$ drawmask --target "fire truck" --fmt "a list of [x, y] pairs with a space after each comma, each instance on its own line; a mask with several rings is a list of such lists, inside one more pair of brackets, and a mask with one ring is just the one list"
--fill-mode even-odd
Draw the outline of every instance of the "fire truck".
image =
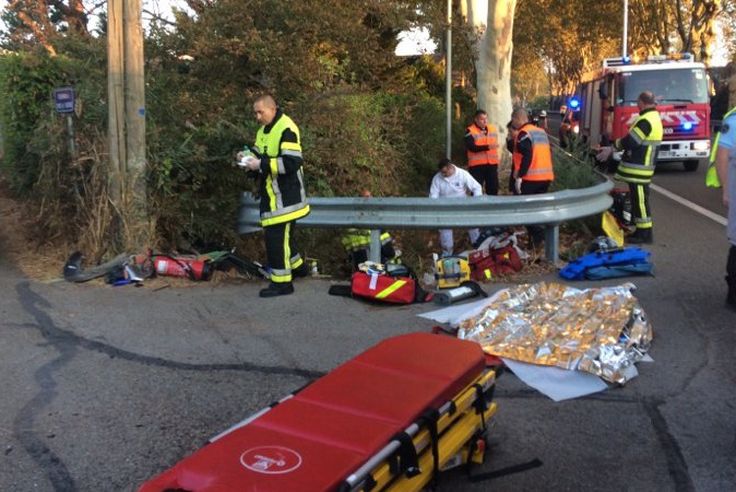
[[580, 136], [592, 146], [607, 145], [624, 136], [638, 115], [637, 98], [641, 92], [649, 90], [654, 94], [664, 130], [663, 142], [658, 148], [657, 163], [683, 162], [686, 171], [696, 171], [700, 159], [708, 158], [710, 147], [710, 114], [708, 78], [704, 64], [695, 62], [691, 54], [677, 54], [669, 56], [661, 55], [647, 57], [646, 61], [636, 62], [629, 57], [605, 58], [602, 68], [585, 76], [577, 91], [581, 108], [578, 116]]

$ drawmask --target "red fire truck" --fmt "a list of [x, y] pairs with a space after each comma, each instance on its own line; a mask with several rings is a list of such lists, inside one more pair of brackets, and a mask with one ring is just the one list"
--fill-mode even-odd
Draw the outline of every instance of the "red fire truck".
[[696, 171], [700, 160], [708, 156], [710, 148], [710, 110], [706, 69], [702, 63], [696, 63], [690, 54], [669, 55], [652, 56], [641, 62], [636, 62], [627, 57], [610, 58], [605, 60], [601, 69], [585, 76], [577, 92], [580, 99], [580, 135], [592, 146], [609, 145], [616, 139], [624, 137], [638, 113], [636, 101], [639, 94], [647, 90], [654, 93], [664, 129], [664, 139], [658, 150], [657, 163], [680, 161], [687, 171]]

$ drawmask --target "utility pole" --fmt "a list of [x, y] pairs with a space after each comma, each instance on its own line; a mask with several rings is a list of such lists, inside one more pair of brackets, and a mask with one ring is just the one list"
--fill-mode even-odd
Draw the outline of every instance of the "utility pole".
[[111, 170], [111, 194], [120, 218], [118, 241], [126, 248], [141, 250], [147, 245], [149, 233], [145, 181], [146, 157], [145, 126], [145, 93], [143, 59], [143, 33], [141, 23], [141, 0], [108, 0], [108, 83], [109, 113], [108, 124]]
[[123, 193], [125, 168], [125, 157], [124, 100], [124, 57], [123, 34], [123, 0], [108, 0], [108, 27], [107, 31], [108, 65], [108, 123], [109, 155], [111, 170], [110, 189], [112, 201], [116, 206], [120, 207]]
[[447, 22], [446, 45], [446, 157], [451, 160], [451, 141], [452, 119], [452, 27], [452, 0], [447, 0]]

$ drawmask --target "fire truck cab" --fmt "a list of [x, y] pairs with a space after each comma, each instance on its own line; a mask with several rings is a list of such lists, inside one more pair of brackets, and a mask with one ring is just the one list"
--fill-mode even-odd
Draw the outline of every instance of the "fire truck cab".
[[658, 150], [657, 163], [681, 161], [687, 171], [696, 171], [700, 160], [708, 157], [710, 149], [710, 111], [707, 74], [704, 64], [695, 62], [691, 54], [678, 54], [673, 56], [650, 56], [646, 61], [637, 63], [627, 57], [610, 58], [603, 61], [602, 68], [585, 76], [578, 89], [578, 96], [581, 100], [580, 123], [580, 135], [591, 145], [609, 145], [618, 138], [622, 138], [638, 115], [637, 100], [639, 94], [644, 91], [651, 91], [655, 97], [664, 128], [664, 139]]

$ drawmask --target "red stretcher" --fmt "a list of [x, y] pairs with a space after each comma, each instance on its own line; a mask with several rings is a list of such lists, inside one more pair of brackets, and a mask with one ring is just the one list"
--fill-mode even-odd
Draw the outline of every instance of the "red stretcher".
[[274, 491], [422, 490], [437, 472], [455, 465], [483, 460], [487, 422], [497, 410], [492, 400], [496, 373], [486, 369], [484, 355], [478, 344], [441, 335], [414, 333], [384, 340], [296, 393], [259, 412], [211, 439], [207, 445], [141, 486], [140, 492], [167, 491]]

